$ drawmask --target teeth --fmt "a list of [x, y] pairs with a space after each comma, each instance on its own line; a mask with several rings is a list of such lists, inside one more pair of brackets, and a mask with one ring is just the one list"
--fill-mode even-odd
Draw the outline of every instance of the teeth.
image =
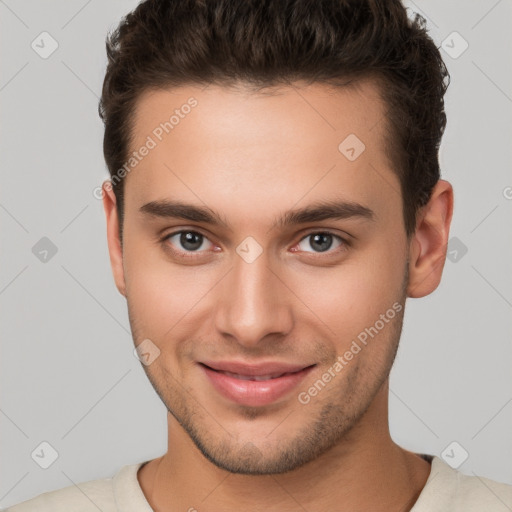
[[285, 373], [274, 374], [259, 376], [247, 376], [229, 372], [225, 371], [221, 371], [221, 373], [223, 373], [228, 376], [242, 380], [259, 381], [264, 381], [276, 378], [285, 375]]

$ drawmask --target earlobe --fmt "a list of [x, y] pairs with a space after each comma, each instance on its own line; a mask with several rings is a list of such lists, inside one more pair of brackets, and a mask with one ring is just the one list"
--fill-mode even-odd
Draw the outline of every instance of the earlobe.
[[434, 188], [429, 202], [421, 209], [419, 213], [415, 232], [411, 240], [409, 250], [409, 282], [407, 290], [408, 297], [417, 298], [425, 296], [433, 292], [439, 285], [441, 278], [446, 256], [450, 225], [453, 211], [453, 190], [451, 184], [444, 180], [439, 180]]
[[107, 237], [108, 247], [111, 265], [112, 270], [116, 286], [120, 293], [126, 297], [126, 290], [124, 274], [122, 249], [119, 237], [119, 220], [116, 205], [116, 198], [110, 180], [106, 180], [102, 185], [103, 199], [103, 206], [106, 217]]

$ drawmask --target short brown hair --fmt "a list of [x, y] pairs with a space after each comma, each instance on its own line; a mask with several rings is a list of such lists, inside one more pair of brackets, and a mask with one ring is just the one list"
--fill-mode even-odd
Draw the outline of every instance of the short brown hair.
[[[133, 128], [133, 114], [136, 102], [142, 92], [152, 88], [167, 88], [189, 84], [232, 84], [238, 82], [261, 88], [301, 81], [322, 83], [343, 86], [343, 79], [373, 77], [378, 79], [380, 93], [386, 106], [385, 132], [388, 159], [401, 184], [405, 230], [408, 237], [414, 234], [418, 209], [427, 203], [440, 176], [438, 150], [445, 127], [444, 95], [451, 79], [438, 49], [427, 33], [425, 19], [418, 14], [411, 20], [400, 0], [145, 0], [121, 20], [117, 28], [108, 34], [106, 43], [108, 62], [99, 108], [100, 115], [105, 125], [103, 151], [110, 175], [114, 176], [127, 160]], [[113, 187], [116, 196], [122, 240], [124, 179]]]

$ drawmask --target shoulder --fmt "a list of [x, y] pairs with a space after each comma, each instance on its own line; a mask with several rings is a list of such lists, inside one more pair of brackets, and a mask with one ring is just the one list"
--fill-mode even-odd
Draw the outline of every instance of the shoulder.
[[454, 470], [450, 467], [450, 471], [456, 471], [456, 477], [455, 486], [456, 491], [454, 503], [458, 508], [470, 511], [474, 509], [470, 506], [478, 505], [479, 510], [492, 511], [508, 511], [512, 510], [512, 485], [496, 481], [476, 475], [466, 475]]
[[124, 487], [134, 484], [137, 472], [142, 463], [130, 465], [123, 466], [115, 476], [111, 477], [88, 481], [47, 492], [7, 508], [4, 512], [70, 512], [99, 512], [117, 512], [118, 506], [116, 493], [120, 491], [119, 486], [123, 486], [123, 491], [127, 491]]
[[44, 512], [48, 511], [57, 512], [72, 510], [78, 512], [98, 511], [98, 509], [107, 512], [116, 510], [113, 497], [112, 488], [112, 478], [105, 478], [107, 479], [94, 480], [43, 493], [33, 498], [15, 505], [6, 509], [6, 512], [33, 512], [37, 511]]
[[512, 485], [496, 481], [476, 475], [467, 475], [451, 467], [441, 458], [433, 456], [431, 466], [431, 473], [416, 503], [411, 512], [428, 512], [449, 510], [453, 512], [471, 512], [475, 511], [496, 512], [509, 512], [512, 508]]

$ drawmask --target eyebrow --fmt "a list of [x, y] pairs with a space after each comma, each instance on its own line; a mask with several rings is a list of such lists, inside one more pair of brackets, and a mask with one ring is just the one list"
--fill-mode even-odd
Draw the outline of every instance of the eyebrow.
[[[310, 205], [304, 208], [287, 211], [276, 219], [272, 227], [286, 227], [305, 223], [321, 221], [330, 219], [339, 220], [355, 218], [374, 221], [376, 216], [373, 210], [356, 202], [349, 201], [325, 200]], [[230, 227], [228, 223], [216, 212], [208, 208], [173, 200], [166, 199], [151, 201], [138, 209], [143, 213], [153, 217], [181, 219], [209, 224], [213, 226], [221, 226]]]

